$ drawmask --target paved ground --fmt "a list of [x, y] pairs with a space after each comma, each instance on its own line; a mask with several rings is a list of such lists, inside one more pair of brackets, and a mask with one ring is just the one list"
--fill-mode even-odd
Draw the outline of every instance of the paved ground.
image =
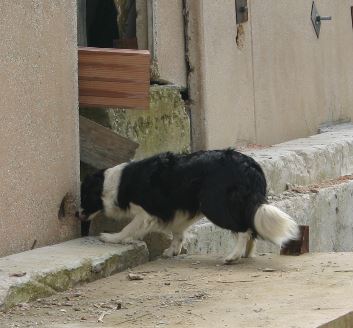
[[0, 327], [50, 327], [54, 328], [127, 327], [232, 327], [282, 327], [315, 327], [341, 316], [353, 309], [353, 253], [312, 254], [294, 257], [265, 255], [252, 259], [245, 259], [239, 264], [231, 266], [221, 265], [221, 259], [208, 256], [183, 256], [169, 260], [160, 259], [137, 267], [132, 271], [143, 280], [128, 280], [128, 272], [122, 272], [112, 276], [31, 304], [22, 304], [6, 313], [0, 313]]

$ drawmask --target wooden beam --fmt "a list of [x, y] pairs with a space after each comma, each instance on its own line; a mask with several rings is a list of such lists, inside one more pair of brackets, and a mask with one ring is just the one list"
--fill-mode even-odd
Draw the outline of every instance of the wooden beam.
[[78, 71], [79, 93], [79, 102], [81, 107], [100, 107], [104, 108], [113, 107], [149, 109], [150, 63], [150, 53], [145, 50], [135, 50], [83, 47], [79, 47], [78, 54]]
[[113, 132], [113, 131], [98, 124], [80, 115], [79, 119], [80, 141], [80, 151], [81, 161], [98, 169], [108, 168], [127, 161], [134, 157], [135, 152], [138, 146], [138, 144]]

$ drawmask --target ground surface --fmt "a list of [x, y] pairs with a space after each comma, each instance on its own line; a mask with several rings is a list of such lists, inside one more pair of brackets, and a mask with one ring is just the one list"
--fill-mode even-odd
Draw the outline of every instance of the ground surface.
[[221, 259], [208, 256], [183, 256], [169, 260], [161, 259], [135, 268], [132, 272], [136, 274], [144, 280], [128, 280], [128, 272], [123, 272], [112, 276], [31, 304], [22, 304], [6, 313], [0, 313], [0, 327], [51, 327], [55, 328], [126, 327], [247, 327], [276, 327], [316, 327], [345, 314], [353, 309], [353, 253], [337, 253], [335, 254], [313, 254], [296, 257], [267, 255], [259, 256], [254, 259], [245, 259], [237, 265], [227, 266], [222, 265]]

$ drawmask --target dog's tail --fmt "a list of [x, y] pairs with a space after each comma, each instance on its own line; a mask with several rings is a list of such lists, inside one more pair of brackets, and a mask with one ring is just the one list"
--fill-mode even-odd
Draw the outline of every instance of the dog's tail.
[[262, 204], [257, 210], [255, 214], [254, 221], [254, 226], [256, 231], [262, 239], [268, 240], [280, 246], [287, 241], [297, 239], [299, 234], [299, 229], [297, 223], [293, 221], [291, 217], [279, 209], [274, 206], [267, 204]]

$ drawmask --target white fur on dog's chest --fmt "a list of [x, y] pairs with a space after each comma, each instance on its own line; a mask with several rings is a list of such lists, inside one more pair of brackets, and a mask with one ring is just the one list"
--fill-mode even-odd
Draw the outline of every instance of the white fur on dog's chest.
[[130, 210], [128, 211], [123, 210], [116, 205], [118, 194], [118, 192], [122, 171], [127, 164], [128, 163], [124, 163], [111, 168], [106, 170], [104, 174], [105, 176], [103, 187], [102, 200], [103, 202], [105, 215], [110, 218], [115, 219], [125, 218], [126, 217], [131, 218], [132, 214]]

